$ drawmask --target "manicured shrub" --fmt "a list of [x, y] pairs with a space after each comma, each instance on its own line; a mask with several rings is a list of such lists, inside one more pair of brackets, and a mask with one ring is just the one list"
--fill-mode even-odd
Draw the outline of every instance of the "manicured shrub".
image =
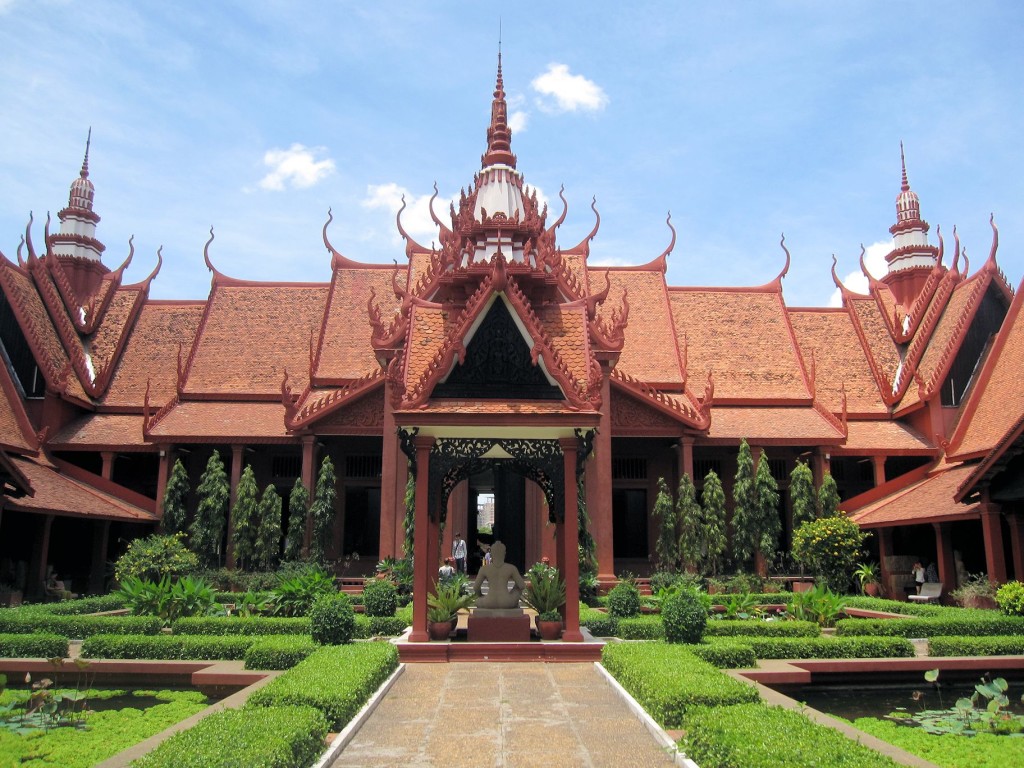
[[688, 646], [689, 650], [697, 657], [720, 669], [733, 669], [755, 667], [757, 656], [749, 643], [735, 641], [728, 639], [710, 641]]
[[138, 635], [94, 635], [83, 642], [80, 655], [85, 658], [100, 659], [206, 660], [239, 660], [244, 658], [247, 650], [260, 639], [248, 636], [158, 635], [154, 636]]
[[585, 606], [581, 606], [580, 611], [580, 625], [586, 627], [594, 637], [612, 637], [617, 635], [618, 619], [603, 611], [596, 610]]
[[997, 636], [977, 637], [949, 636], [933, 637], [929, 639], [929, 656], [982, 656], [1005, 655], [1024, 655], [1024, 636], [1019, 635], [1011, 636]]
[[153, 751], [133, 763], [136, 768], [206, 768], [210, 766], [245, 766], [249, 768], [295, 768], [312, 765], [323, 751], [328, 724], [322, 713], [311, 707], [301, 706], [284, 706], [223, 711], [206, 717], [194, 726], [173, 736]]
[[650, 640], [665, 639], [665, 626], [659, 616], [652, 615], [618, 619], [617, 636], [626, 640]]
[[310, 612], [311, 634], [314, 642], [325, 645], [341, 645], [352, 641], [355, 627], [355, 616], [351, 603], [346, 595], [339, 593], [334, 595], [321, 597], [314, 604]]
[[909, 616], [929, 616], [933, 617], [945, 615], [958, 615], [958, 609], [945, 606], [924, 603], [899, 601], [875, 597], [859, 596], [844, 596], [844, 602], [847, 608], [860, 609], [901, 614]]
[[833, 517], [827, 516], [802, 524], [793, 531], [792, 553], [794, 560], [826, 583], [831, 590], [841, 594], [846, 592], [852, 580], [853, 573], [863, 548], [864, 541], [869, 534], [861, 530], [859, 526], [843, 514]]
[[[58, 602], [34, 605], [30, 608], [54, 615], [81, 615], [119, 610], [126, 607], [123, 598], [115, 592], [107, 595], [65, 600]], [[21, 610], [27, 610], [30, 606], [25, 606]]]
[[837, 622], [837, 635], [860, 635], [893, 636], [912, 638], [927, 638], [941, 636], [987, 636], [1024, 634], [1024, 617], [1001, 616], [994, 612], [949, 609], [954, 613], [933, 618], [881, 619], [844, 619]]
[[409, 624], [405, 619], [397, 616], [371, 616], [368, 621], [369, 637], [389, 637], [401, 635]]
[[913, 644], [905, 638], [891, 637], [748, 637], [743, 640], [749, 644], [758, 659], [800, 659], [879, 658], [892, 657], [909, 658], [915, 655]]
[[55, 634], [41, 633], [33, 634], [0, 634], [0, 657], [9, 658], [64, 658], [68, 656], [69, 639]]
[[742, 766], [746, 768], [817, 768], [824, 765], [833, 768], [891, 768], [895, 765], [890, 759], [851, 740], [836, 730], [813, 723], [798, 712], [756, 703], [722, 707], [698, 707], [688, 711], [685, 718], [687, 735], [682, 744], [686, 755], [701, 766]]
[[75, 639], [81, 639], [97, 634], [109, 633], [132, 634], [158, 634], [163, 623], [156, 617], [70, 615], [65, 616], [19, 609], [0, 610], [0, 633], [30, 634], [35, 633], [52, 633]]
[[308, 704], [323, 712], [332, 728], [341, 728], [354, 716], [376, 690], [398, 666], [398, 651], [391, 643], [366, 642], [320, 648], [306, 659], [252, 695], [249, 700], [249, 706], [270, 706], [290, 704]]
[[1014, 616], [1024, 616], [1024, 585], [1019, 581], [1012, 581], [1004, 584], [997, 590], [995, 598], [997, 604], [1004, 614]]
[[807, 621], [787, 621], [777, 620], [771, 621], [722, 619], [709, 621], [704, 632], [705, 637], [717, 636], [800, 637], [813, 637], [820, 636], [820, 629], [817, 624]]
[[310, 638], [301, 636], [270, 636], [254, 640], [245, 653], [245, 669], [274, 670], [290, 669], [313, 653], [319, 647]]
[[720, 706], [760, 700], [756, 688], [734, 679], [694, 655], [687, 646], [652, 642], [608, 644], [602, 651], [602, 662], [605, 667], [659, 724], [668, 728], [681, 728], [686, 711], [694, 705]]
[[199, 564], [197, 556], [187, 548], [184, 542], [184, 533], [167, 535], [155, 534], [132, 541], [123, 555], [116, 561], [114, 572], [118, 583], [128, 578], [136, 578], [158, 581], [165, 576], [182, 576], [196, 569]]
[[309, 635], [311, 627], [309, 617], [288, 618], [284, 617], [238, 617], [217, 616], [215, 617], [190, 617], [179, 619], [172, 624], [172, 633], [178, 635], [267, 635], [290, 634]]
[[608, 614], [616, 618], [628, 618], [640, 614], [641, 598], [638, 588], [633, 582], [626, 580], [619, 583], [608, 593], [607, 598]]
[[701, 641], [707, 622], [707, 607], [696, 590], [683, 588], [671, 595], [663, 602], [661, 614], [666, 640], [672, 643], [697, 643]]
[[271, 611], [274, 615], [292, 617], [307, 616], [314, 602], [321, 596], [337, 594], [337, 590], [332, 576], [317, 566], [308, 566], [301, 571], [287, 575], [274, 587]]
[[386, 579], [373, 579], [366, 582], [362, 596], [366, 615], [372, 617], [389, 617], [394, 616], [397, 609], [397, 590], [393, 583]]

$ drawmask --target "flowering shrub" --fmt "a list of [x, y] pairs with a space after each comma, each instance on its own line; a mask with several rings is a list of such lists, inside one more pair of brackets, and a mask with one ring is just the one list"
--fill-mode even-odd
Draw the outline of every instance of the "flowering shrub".
[[1011, 581], [1001, 586], [998, 590], [995, 597], [996, 602], [1005, 615], [1015, 615], [1019, 616], [1024, 615], [1024, 585], [1019, 581]]
[[844, 515], [822, 518], [801, 524], [793, 533], [793, 558], [805, 567], [832, 590], [842, 593], [848, 591], [863, 544], [869, 534], [862, 532], [858, 525]]

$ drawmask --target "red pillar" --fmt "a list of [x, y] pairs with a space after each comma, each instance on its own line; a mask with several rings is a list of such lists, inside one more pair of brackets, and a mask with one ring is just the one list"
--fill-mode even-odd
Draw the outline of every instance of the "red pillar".
[[603, 586], [613, 586], [616, 582], [614, 560], [613, 518], [612, 503], [613, 490], [612, 477], [612, 432], [610, 378], [605, 374], [602, 381], [602, 405], [600, 419], [593, 445], [593, 453], [588, 460], [585, 485], [587, 508], [598, 566], [598, 581]]
[[677, 474], [677, 485], [684, 474], [689, 476], [692, 482], [697, 481], [693, 474], [693, 457], [694, 437], [686, 435], [678, 439], [678, 444], [679, 448]]
[[229, 508], [227, 526], [226, 567], [230, 569], [235, 567], [234, 549], [232, 540], [234, 508], [237, 497], [237, 491], [241, 476], [244, 446], [240, 445], [232, 445], [232, 458], [230, 478]]
[[1024, 514], [1018, 513], [1012, 513], [1007, 515], [1007, 519], [1009, 524], [1011, 548], [1012, 552], [1014, 571], [1014, 578], [1024, 582]]
[[414, 440], [416, 455], [416, 488], [415, 511], [413, 627], [409, 638], [410, 642], [425, 642], [429, 640], [427, 628], [427, 598], [432, 582], [430, 575], [432, 560], [429, 545], [429, 474], [430, 452], [434, 444], [434, 438], [429, 436], [417, 436]]
[[1001, 514], [998, 507], [990, 502], [985, 502], [981, 505], [981, 522], [985, 548], [987, 571], [989, 580], [998, 584], [1006, 583], [1007, 577], [1007, 570], [1004, 552], [1001, 522]]
[[101, 469], [101, 476], [107, 480], [112, 480], [112, 478], [114, 463], [117, 457], [116, 452], [106, 451], [100, 452], [102, 464]]
[[950, 525], [946, 523], [932, 523], [936, 538], [937, 568], [939, 579], [943, 584], [943, 600], [956, 584], [956, 571], [952, 545], [952, 539], [950, 535]]
[[[304, 435], [302, 439], [302, 471], [301, 480], [311, 500], [314, 491], [315, 455], [316, 440], [314, 435]], [[302, 551], [303, 556], [308, 556], [310, 546], [312, 538], [312, 519], [306, 511]]]
[[561, 640], [568, 642], [581, 642], [583, 637], [579, 627], [579, 570], [578, 547], [578, 494], [576, 478], [577, 444], [576, 438], [559, 440], [564, 458], [563, 466], [564, 476], [564, 526], [561, 532], [563, 571], [566, 582], [565, 628]]
[[55, 515], [46, 515], [43, 520], [39, 549], [34, 553], [35, 565], [35, 581], [26, 585], [26, 592], [34, 597], [42, 594], [47, 574], [50, 534]]
[[882, 596], [892, 599], [902, 599], [903, 595], [895, 594], [892, 588], [891, 578], [892, 574], [889, 565], [889, 560], [892, 555], [892, 529], [887, 527], [875, 529], [874, 534], [878, 537], [879, 555], [880, 575], [882, 592]]
[[88, 591], [93, 594], [103, 594], [105, 585], [104, 581], [109, 539], [110, 519], [94, 522], [93, 529], [93, 544], [92, 559], [89, 578]]
[[873, 470], [873, 479], [875, 487], [882, 485], [886, 482], [885, 465], [885, 455], [877, 455], [871, 457]]
[[[404, 520], [404, 494], [399, 492], [399, 487], [404, 487], [406, 460], [400, 449], [391, 400], [391, 384], [386, 384], [384, 394], [383, 430], [381, 484], [381, 498], [379, 516], [380, 536], [379, 543], [379, 559], [401, 556], [400, 548], [403, 537], [398, 535], [401, 527], [398, 521]], [[403, 482], [399, 485], [399, 475]]]
[[172, 467], [173, 458], [173, 451], [170, 447], [160, 448], [159, 457], [159, 461], [155, 511], [158, 519], [162, 520], [164, 510], [163, 505], [164, 498]]
[[[442, 561], [451, 555], [454, 534], [459, 531], [465, 539], [468, 530], [469, 500], [469, 479], [460, 482], [453, 488], [448, 500], [446, 522], [443, 540], [440, 544], [439, 554]], [[524, 511], [527, 527], [527, 541], [529, 541], [529, 520]], [[470, 546], [467, 539], [467, 547]]]

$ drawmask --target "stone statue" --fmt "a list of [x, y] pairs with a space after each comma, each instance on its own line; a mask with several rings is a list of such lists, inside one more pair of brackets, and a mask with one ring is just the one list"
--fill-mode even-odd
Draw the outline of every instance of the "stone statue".
[[[518, 609], [520, 597], [526, 585], [515, 565], [505, 562], [506, 546], [497, 540], [491, 547], [491, 562], [481, 566], [474, 584], [474, 591], [477, 596], [476, 607], [483, 609]], [[485, 580], [488, 584], [488, 593], [484, 595], [481, 588]], [[509, 588], [509, 581], [514, 585]]]

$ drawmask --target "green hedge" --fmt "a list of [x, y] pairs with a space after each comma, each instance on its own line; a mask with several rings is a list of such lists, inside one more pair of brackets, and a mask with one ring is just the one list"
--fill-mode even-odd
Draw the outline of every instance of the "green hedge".
[[307, 637], [294, 635], [287, 636], [268, 636], [254, 640], [244, 655], [246, 669], [271, 670], [283, 670], [292, 668], [305, 659], [320, 647]]
[[910, 658], [915, 655], [914, 646], [908, 639], [896, 637], [829, 637], [807, 638], [761, 638], [751, 637], [745, 639], [758, 659], [825, 659], [854, 658], [880, 658], [889, 657]]
[[697, 657], [720, 669], [731, 669], [750, 668], [756, 666], [756, 656], [752, 647], [747, 641], [735, 641], [731, 639], [716, 639], [711, 642], [707, 642], [684, 646]]
[[[750, 593], [749, 597], [754, 604], [759, 606], [764, 605], [781, 605], [788, 606], [793, 599], [793, 593], [789, 592], [780, 592], [778, 593]], [[729, 598], [733, 598], [745, 593], [716, 593], [709, 596], [713, 605], [725, 606], [729, 601]]]
[[755, 687], [734, 679], [694, 655], [689, 646], [668, 644], [660, 642], [607, 644], [602, 651], [602, 664], [657, 722], [668, 728], [681, 728], [685, 714], [689, 708], [700, 705], [715, 706], [760, 701]]
[[85, 638], [98, 634], [143, 634], [156, 635], [160, 630], [163, 622], [157, 617], [119, 616], [57, 615], [30, 610], [14, 609], [0, 610], [0, 633], [26, 634], [43, 632], [56, 634], [75, 639]]
[[172, 623], [172, 632], [176, 635], [258, 635], [310, 634], [311, 626], [308, 617], [261, 617], [214, 616], [212, 617], [189, 617], [178, 619]]
[[1015, 635], [1013, 636], [991, 636], [981, 637], [959, 636], [948, 636], [932, 637], [929, 641], [929, 656], [980, 656], [1003, 655], [1024, 655], [1024, 636]]
[[137, 635], [96, 635], [84, 640], [81, 649], [81, 656], [85, 658], [102, 659], [204, 660], [239, 660], [245, 657], [246, 650], [261, 638], [246, 636], [159, 635], [155, 636]]
[[776, 620], [772, 621], [752, 620], [737, 620], [724, 619], [708, 621], [704, 634], [707, 637], [735, 636], [780, 637], [813, 637], [820, 636], [820, 628], [816, 623], [807, 621]]
[[874, 597], [860, 596], [847, 596], [842, 599], [846, 607], [900, 614], [910, 616], [935, 617], [946, 615], [963, 609], [932, 604], [907, 601], [900, 601]]
[[126, 607], [124, 598], [116, 593], [106, 595], [73, 599], [50, 603], [36, 604], [25, 606], [23, 610], [33, 610], [54, 615], [82, 615], [122, 609]]
[[60, 635], [45, 633], [23, 634], [8, 634], [0, 634], [0, 657], [9, 658], [64, 658], [68, 656], [69, 644], [68, 638]]
[[665, 627], [659, 615], [644, 615], [635, 617], [618, 619], [616, 636], [628, 640], [652, 640], [665, 639]]
[[193, 727], [177, 734], [134, 763], [135, 768], [207, 768], [211, 766], [244, 766], [248, 768], [302, 768], [313, 764], [324, 750], [328, 724], [322, 713], [312, 707], [296, 706], [255, 707], [219, 712], [205, 718]]
[[580, 612], [580, 625], [587, 627], [591, 634], [597, 637], [609, 637], [616, 636], [618, 628], [618, 619], [609, 615], [608, 613], [581, 605]]
[[696, 707], [686, 713], [685, 724], [687, 735], [681, 743], [687, 756], [702, 766], [742, 766], [746, 768], [858, 768], [893, 767], [895, 763], [883, 755], [857, 743], [835, 730], [812, 722], [797, 712], [758, 703], [719, 707]]
[[325, 715], [332, 728], [339, 728], [345, 725], [359, 710], [376, 690], [398, 666], [398, 651], [393, 644], [380, 642], [361, 642], [344, 645], [322, 647], [296, 666], [253, 694], [248, 701], [251, 706], [267, 706], [297, 704], [307, 704], [315, 707]]
[[[371, 616], [368, 621], [369, 637], [389, 637], [401, 635], [409, 624], [404, 618], [397, 616]], [[357, 613], [357, 624], [359, 617]]]
[[942, 636], [990, 636], [1024, 634], [1024, 617], [1002, 616], [994, 612], [969, 611], [961, 609], [950, 609], [957, 611], [953, 616], [937, 618], [880, 619], [844, 619], [837, 622], [837, 635], [894, 636], [912, 638], [928, 638]]

